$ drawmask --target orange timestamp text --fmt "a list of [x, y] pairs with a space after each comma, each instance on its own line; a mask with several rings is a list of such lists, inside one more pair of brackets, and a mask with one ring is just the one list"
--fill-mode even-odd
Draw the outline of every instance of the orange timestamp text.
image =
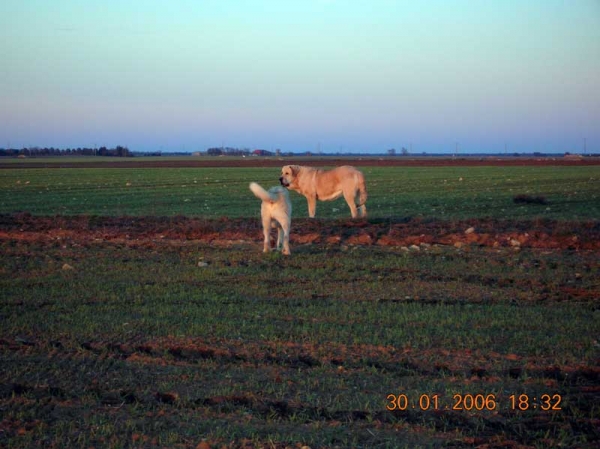
[[485, 394], [453, 394], [451, 401], [438, 394], [422, 394], [411, 397], [403, 393], [398, 394], [387, 394], [386, 399], [386, 409], [390, 411], [421, 410], [421, 411], [436, 410], [481, 411], [490, 411], [499, 410], [504, 404], [509, 410], [522, 411], [530, 410], [557, 411], [561, 410], [562, 396], [558, 394], [550, 394], [546, 393], [539, 395], [515, 394], [508, 396], [508, 401], [504, 402], [493, 393]]

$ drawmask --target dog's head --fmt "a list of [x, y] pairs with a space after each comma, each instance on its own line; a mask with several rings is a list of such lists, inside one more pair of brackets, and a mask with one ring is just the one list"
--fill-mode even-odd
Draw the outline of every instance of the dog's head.
[[287, 165], [282, 167], [281, 174], [279, 180], [282, 186], [286, 187], [290, 187], [293, 183], [300, 169], [299, 165]]

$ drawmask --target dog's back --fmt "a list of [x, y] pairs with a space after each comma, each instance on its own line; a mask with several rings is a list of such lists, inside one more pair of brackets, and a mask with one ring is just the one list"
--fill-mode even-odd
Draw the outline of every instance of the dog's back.
[[277, 201], [278, 197], [279, 196], [266, 190], [261, 186], [257, 183], [251, 182], [249, 186], [250, 190], [252, 191], [255, 196], [263, 201], [268, 201], [273, 202]]
[[289, 198], [289, 192], [284, 188], [280, 186], [275, 186], [267, 190], [253, 181], [249, 186], [250, 190], [254, 193], [255, 196], [263, 201], [263, 205], [273, 205], [275, 209], [280, 209], [285, 211], [291, 215], [291, 204]]

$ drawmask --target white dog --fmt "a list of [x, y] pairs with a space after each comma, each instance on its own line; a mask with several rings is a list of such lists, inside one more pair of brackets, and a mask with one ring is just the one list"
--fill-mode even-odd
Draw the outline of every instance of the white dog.
[[289, 238], [291, 223], [291, 219], [292, 207], [287, 189], [279, 186], [272, 187], [268, 191], [255, 182], [251, 182], [249, 187], [256, 197], [262, 200], [261, 207], [261, 215], [264, 238], [263, 252], [269, 252], [271, 248], [270, 241], [270, 231], [271, 227], [277, 228], [278, 232], [277, 245], [277, 249], [282, 249], [282, 254], [286, 255], [290, 255]]

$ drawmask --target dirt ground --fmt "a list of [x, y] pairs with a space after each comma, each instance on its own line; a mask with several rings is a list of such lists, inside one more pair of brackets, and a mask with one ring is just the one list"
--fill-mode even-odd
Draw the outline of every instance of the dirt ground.
[[[472, 246], [495, 248], [534, 248], [552, 250], [600, 250], [600, 223], [596, 221], [571, 223], [544, 219], [529, 221], [486, 219], [474, 219], [450, 221], [407, 219], [369, 221], [361, 220], [339, 220], [325, 221], [306, 219], [298, 219], [293, 222], [290, 241], [292, 245], [314, 244], [335, 245], [372, 245], [402, 247], [413, 250], [424, 249], [437, 245], [467, 249]], [[225, 218], [209, 220], [190, 217], [159, 217], [33, 216], [27, 213], [0, 215], [0, 239], [45, 242], [68, 241], [84, 245], [96, 243], [110, 242], [149, 247], [163, 245], [167, 243], [182, 244], [194, 242], [225, 246], [243, 243], [253, 244], [261, 242], [262, 237], [259, 219], [233, 219]]]

